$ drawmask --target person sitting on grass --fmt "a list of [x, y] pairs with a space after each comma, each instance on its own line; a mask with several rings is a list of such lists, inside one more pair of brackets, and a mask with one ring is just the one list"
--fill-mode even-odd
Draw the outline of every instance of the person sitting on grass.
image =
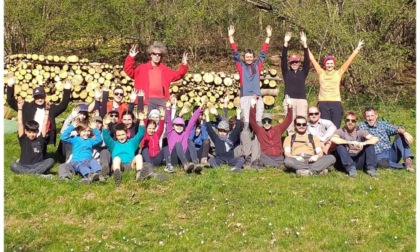
[[209, 113], [208, 109], [204, 111], [206, 123], [206, 128], [210, 138], [215, 146], [215, 157], [210, 158], [208, 161], [213, 169], [223, 164], [226, 164], [233, 167], [229, 172], [242, 172], [242, 167], [246, 160], [242, 157], [234, 157], [234, 151], [233, 144], [239, 137], [241, 132], [241, 128], [240, 126], [241, 122], [240, 118], [241, 114], [241, 108], [236, 109], [237, 117], [236, 125], [233, 129], [229, 135], [229, 123], [225, 120], [223, 120], [217, 125], [218, 133], [217, 135], [211, 125]]
[[262, 119], [263, 126], [258, 126], [256, 119], [256, 112], [255, 108], [256, 100], [254, 99], [251, 100], [250, 118], [250, 123], [251, 127], [257, 136], [259, 142], [261, 147], [260, 160], [264, 166], [267, 166], [280, 168], [284, 165], [284, 161], [282, 141], [282, 135], [287, 129], [289, 125], [292, 121], [293, 114], [292, 109], [292, 101], [287, 94], [284, 100], [288, 105], [288, 110], [289, 109], [283, 122], [277, 125], [272, 126], [272, 115], [264, 112]]
[[48, 115], [50, 107], [49, 102], [45, 106], [45, 113], [41, 135], [37, 136], [39, 131], [39, 124], [34, 120], [30, 120], [23, 124], [22, 111], [24, 101], [20, 100], [17, 104], [18, 116], [18, 136], [21, 152], [20, 159], [16, 162], [12, 162], [10, 166], [11, 171], [18, 174], [35, 174], [47, 178], [52, 178], [52, 174], [45, 174], [54, 166], [55, 160], [51, 158], [43, 159], [43, 149], [45, 144], [46, 128], [48, 121]]
[[334, 133], [337, 129], [333, 122], [327, 119], [321, 119], [321, 113], [318, 108], [319, 107], [313, 106], [308, 107], [308, 116], [309, 118], [307, 130], [311, 135], [317, 136], [323, 146], [323, 150], [324, 154], [328, 154], [332, 152], [333, 147], [331, 147], [331, 143], [330, 139]]
[[[93, 147], [102, 144], [102, 139], [101, 134], [96, 127], [96, 121], [91, 121], [89, 125], [86, 122], [80, 121], [76, 118], [75, 118], [70, 126], [63, 132], [61, 136], [61, 140], [65, 143], [72, 144], [72, 156], [70, 164], [76, 173], [80, 173], [83, 177], [80, 183], [87, 184], [99, 180], [100, 173], [101, 171], [101, 167], [99, 163], [96, 159], [92, 157]], [[71, 133], [75, 128], [78, 134], [79, 135], [72, 135]], [[91, 137], [92, 132], [95, 136]]]
[[343, 128], [336, 130], [330, 141], [336, 144], [336, 153], [341, 164], [340, 168], [344, 168], [352, 179], [357, 177], [357, 169], [362, 170], [366, 167], [366, 173], [373, 177], [378, 177], [376, 170], [377, 163], [375, 154], [374, 145], [380, 140], [365, 130], [360, 130], [356, 127], [358, 118], [357, 114], [351, 111], [345, 113], [345, 125]]
[[317, 137], [307, 133], [307, 121], [305, 117], [298, 115], [294, 121], [296, 133], [287, 137], [284, 141], [285, 167], [292, 170], [296, 171], [296, 177], [304, 177], [316, 174], [328, 174], [328, 167], [334, 164], [336, 160], [333, 155], [324, 155], [322, 149], [322, 145]]
[[196, 155], [198, 159], [199, 159], [202, 166], [207, 168], [211, 166], [208, 162], [208, 155], [210, 148], [210, 142], [204, 121], [200, 118], [195, 124], [193, 129], [189, 137], [188, 144], [192, 146], [193, 146], [196, 151]]
[[[110, 116], [107, 115], [103, 120], [103, 134], [104, 142], [111, 152], [112, 158], [112, 167], [114, 179], [117, 186], [121, 186], [121, 171], [128, 171], [132, 169], [136, 169], [136, 181], [140, 182], [145, 179], [151, 177], [155, 174], [152, 166], [148, 164], [143, 165], [143, 160], [140, 154], [135, 154], [140, 142], [144, 135], [145, 129], [143, 121], [144, 117], [144, 113], [140, 111], [139, 116], [140, 123], [138, 131], [136, 135], [130, 139], [127, 138], [127, 128], [125, 124], [121, 123], [116, 124], [114, 127], [115, 136], [117, 140], [113, 140], [108, 127], [111, 121]], [[156, 177], [161, 177], [160, 174], [156, 174]]]

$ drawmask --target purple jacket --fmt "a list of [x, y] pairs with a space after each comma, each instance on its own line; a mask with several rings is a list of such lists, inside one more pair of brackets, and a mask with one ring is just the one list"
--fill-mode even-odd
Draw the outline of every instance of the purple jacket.
[[202, 110], [201, 108], [198, 108], [193, 114], [187, 125], [184, 130], [181, 134], [179, 134], [174, 130], [172, 126], [171, 109], [166, 109], [165, 115], [166, 125], [167, 136], [169, 151], [171, 153], [176, 143], [179, 142], [182, 144], [183, 149], [184, 153], [187, 150], [188, 142], [189, 137], [192, 130], [194, 129], [195, 123], [201, 114]]

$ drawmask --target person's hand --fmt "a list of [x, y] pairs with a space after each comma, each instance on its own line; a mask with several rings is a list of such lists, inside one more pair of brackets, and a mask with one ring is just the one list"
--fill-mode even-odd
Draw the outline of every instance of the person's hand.
[[143, 111], [146, 116], [149, 114], [148, 105], [144, 105], [143, 107]]
[[142, 121], [145, 119], [145, 115], [144, 111], [139, 111], [138, 114], [138, 118], [141, 122]]
[[240, 118], [242, 110], [239, 106], [237, 109], [236, 107], [236, 112], [237, 118]]
[[289, 42], [292, 36], [292, 32], [286, 32], [284, 39], [285, 42]]
[[188, 63], [188, 54], [189, 53], [185, 52], [184, 51], [182, 59], [182, 63], [183, 65], [187, 65]]
[[300, 162], [304, 162], [304, 158], [300, 156], [296, 156], [295, 159]]
[[201, 98], [201, 102], [202, 104], [206, 104], [210, 101], [209, 100], [207, 96], [202, 96]]
[[109, 93], [110, 88], [110, 84], [106, 84], [104, 83], [103, 87], [103, 91], [108, 91]]
[[71, 117], [74, 118], [77, 116], [80, 111], [80, 110], [79, 106], [77, 106], [73, 108], [71, 113]]
[[107, 113], [103, 119], [103, 124], [107, 126], [108, 125], [111, 123], [111, 119], [109, 113], [108, 115]]
[[100, 116], [99, 111], [98, 109], [97, 109], [93, 111], [93, 116]]
[[204, 111], [204, 114], [206, 118], [209, 117], [210, 110], [208, 109], [210, 108], [206, 108]]
[[218, 113], [217, 109], [213, 106], [208, 109], [209, 113], [210, 113], [216, 116], [218, 115]]
[[171, 101], [168, 100], [165, 105], [167, 109], [171, 108], [172, 103], [171, 105]]
[[364, 45], [364, 41], [363, 40], [359, 40], [358, 46], [357, 46], [356, 50], [361, 50], [361, 49], [363, 46]]
[[92, 119], [91, 121], [90, 119], [89, 126], [92, 130], [97, 128], [97, 124], [95, 120]]
[[318, 155], [314, 155], [310, 157], [308, 161], [312, 163], [312, 162], [316, 162], [318, 159], [319, 158]]
[[135, 57], [138, 53], [139, 52], [136, 45], [133, 45], [129, 51], [129, 55], [132, 57]]
[[22, 109], [25, 102], [23, 99], [20, 99], [17, 104], [19, 110], [21, 110]]
[[285, 95], [285, 101], [289, 108], [290, 106], [291, 108], [292, 102], [292, 101], [289, 95]]
[[45, 110], [49, 111], [51, 107], [51, 102], [45, 102], [45, 108], [44, 106]]
[[413, 139], [412, 135], [407, 132], [404, 132], [403, 135], [407, 144], [409, 144], [409, 145], [413, 143], [414, 139]]
[[8, 80], [7, 84], [9, 87], [13, 87], [14, 83], [15, 85], [15, 81], [14, 74], [11, 72], [10, 71], [7, 75]]
[[235, 32], [235, 28], [234, 25], [230, 25], [228, 28], [228, 36], [233, 36]]
[[134, 88], [131, 93], [129, 98], [130, 98], [131, 103], [134, 103], [136, 100], [138, 94], [136, 90]]
[[71, 80], [69, 79], [67, 79], [64, 83], [64, 89], [71, 89], [71, 88], [73, 84]]
[[272, 34], [272, 28], [269, 24], [266, 28], [267, 37], [270, 38]]
[[190, 106], [189, 103], [184, 103], [184, 105], [181, 110], [179, 114], [181, 118], [181, 115], [187, 114], [190, 110]]
[[224, 104], [228, 104], [230, 100], [230, 99], [229, 95], [225, 95], [227, 96], [224, 96], [223, 101]]
[[76, 128], [79, 124], [79, 120], [76, 116], [72, 121], [72, 125]]
[[94, 99], [98, 101], [100, 101], [100, 99], [102, 96], [102, 92], [100, 88], [96, 88], [95, 91], [95, 98]]
[[303, 45], [306, 45], [307, 42], [307, 38], [305, 33], [304, 32], [300, 32], [300, 36], [301, 42]]
[[165, 112], [163, 107], [159, 107], [160, 117], [164, 117], [165, 116]]
[[251, 108], [254, 108], [257, 102], [258, 101], [254, 98], [256, 97], [252, 97], [250, 101], [250, 104]]
[[143, 90], [141, 89], [139, 89], [137, 93], [138, 97], [139, 96], [145, 97], [143, 96], [145, 95]]
[[170, 99], [170, 103], [174, 105], [177, 103], [177, 98], [175, 94], [171, 94]]

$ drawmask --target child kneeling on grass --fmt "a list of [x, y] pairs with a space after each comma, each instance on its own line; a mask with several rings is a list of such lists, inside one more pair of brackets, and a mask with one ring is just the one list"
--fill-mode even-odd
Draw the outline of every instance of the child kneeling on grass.
[[[81, 121], [77, 118], [75, 118], [70, 126], [62, 133], [61, 138], [62, 141], [71, 145], [72, 147], [72, 157], [70, 163], [75, 172], [80, 173], [83, 177], [79, 183], [87, 184], [99, 180], [100, 173], [101, 171], [101, 167], [99, 163], [96, 159], [92, 157], [93, 147], [102, 144], [102, 139], [101, 134], [96, 127], [96, 122], [92, 120], [87, 126], [87, 122]], [[75, 128], [78, 134], [79, 135], [72, 135], [71, 133]], [[92, 138], [92, 132], [94, 135]]]
[[49, 104], [46, 104], [45, 109], [45, 113], [41, 135], [37, 136], [39, 131], [39, 123], [34, 120], [29, 120], [23, 126], [22, 113], [22, 108], [24, 103], [23, 99], [17, 103], [18, 109], [18, 136], [21, 152], [20, 159], [16, 162], [12, 162], [10, 167], [12, 172], [19, 174], [29, 173], [30, 174], [35, 174], [47, 178], [52, 178], [52, 174], [46, 174], [53, 166], [55, 162], [52, 158], [44, 159], [43, 156], [43, 151], [44, 147], [48, 121], [49, 108], [50, 108]]
[[209, 115], [209, 110], [205, 109], [206, 128], [209, 136], [213, 142], [215, 146], [215, 157], [210, 158], [208, 161], [213, 168], [217, 167], [223, 164], [234, 166], [229, 172], [241, 172], [243, 164], [245, 163], [245, 159], [242, 157], [234, 157], [234, 152], [233, 143], [239, 138], [241, 130], [240, 123], [241, 125], [240, 115], [241, 117], [241, 108], [236, 109], [237, 117], [236, 125], [229, 135], [229, 125], [227, 121], [223, 120], [217, 125], [218, 131], [217, 135], [211, 125]]
[[112, 158], [112, 167], [114, 179], [117, 186], [120, 186], [121, 182], [121, 172], [127, 170], [136, 169], [136, 181], [141, 181], [150, 177], [155, 177], [161, 179], [167, 179], [166, 175], [155, 173], [152, 166], [148, 163], [143, 164], [143, 160], [141, 154], [134, 155], [145, 133], [144, 121], [144, 113], [139, 111], [139, 117], [140, 123], [137, 134], [128, 140], [127, 135], [127, 128], [125, 124], [121, 123], [116, 124], [114, 127], [115, 136], [117, 140], [112, 139], [108, 126], [111, 121], [110, 117], [107, 115], [103, 120], [103, 132], [104, 142], [111, 152]]

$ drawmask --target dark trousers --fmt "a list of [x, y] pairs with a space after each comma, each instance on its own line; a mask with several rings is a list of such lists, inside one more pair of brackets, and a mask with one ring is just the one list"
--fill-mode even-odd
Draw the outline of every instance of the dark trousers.
[[151, 111], [153, 109], [159, 109], [159, 107], [163, 107], [164, 108], [166, 107], [166, 103], [164, 98], [150, 98], [149, 96], [148, 103], [148, 111]]
[[343, 114], [343, 109], [341, 101], [322, 101], [318, 102], [319, 111], [321, 112], [321, 118], [331, 120], [337, 128], [340, 128], [342, 118]]
[[215, 168], [223, 164], [226, 164], [230, 166], [233, 166], [238, 169], [241, 169], [245, 162], [245, 159], [242, 157], [238, 157], [229, 159], [225, 158], [221, 158], [216, 156], [209, 159], [208, 162], [209, 162], [211, 167], [214, 168]]
[[40, 162], [33, 164], [22, 164], [18, 162], [15, 162], [11, 163], [10, 168], [12, 172], [19, 174], [23, 174], [27, 173], [34, 174], [44, 174], [50, 170], [53, 166], [55, 162], [51, 157]]
[[[195, 151], [195, 156], [194, 153], [190, 153], [190, 155], [193, 160], [195, 159], [200, 160], [203, 158], [208, 158], [208, 154], [210, 149], [210, 140], [206, 139], [208, 140], [204, 140], [200, 148], [197, 150], [195, 145], [193, 141], [192, 140], [188, 140], [188, 144], [190, 149], [194, 149]], [[191, 152], [193, 152], [192, 150]]]
[[196, 150], [194, 145], [189, 144], [186, 151], [183, 150], [182, 145], [179, 141], [178, 143], [176, 143], [170, 155], [171, 159], [171, 164], [174, 165], [183, 164], [190, 161], [191, 162], [197, 163], [199, 162], [197, 156]]
[[340, 160], [341, 166], [337, 165], [341, 168], [348, 172], [351, 166], [355, 166], [357, 170], [363, 170], [366, 166], [366, 169], [371, 170], [376, 170], [377, 162], [374, 147], [373, 145], [368, 145], [364, 146], [363, 150], [355, 155], [348, 153], [346, 145], [336, 145], [336, 155], [338, 160]]
[[149, 148], [143, 148], [142, 151], [142, 156], [144, 160], [144, 162], [150, 163], [154, 166], [158, 166], [162, 165], [164, 159], [166, 163], [167, 164], [171, 164], [171, 160], [169, 151], [168, 146], [163, 146], [159, 153], [156, 156], [152, 157], [150, 156], [149, 152]]

